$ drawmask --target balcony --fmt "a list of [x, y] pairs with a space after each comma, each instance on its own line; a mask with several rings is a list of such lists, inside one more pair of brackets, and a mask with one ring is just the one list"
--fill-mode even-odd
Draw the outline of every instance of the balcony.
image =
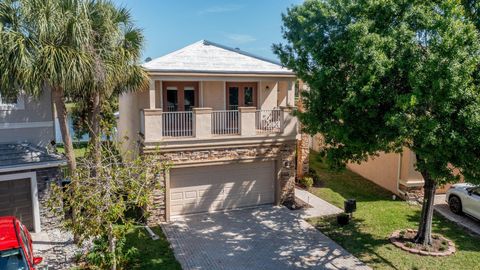
[[284, 137], [295, 138], [297, 131], [297, 119], [292, 115], [293, 107], [281, 107], [280, 109], [266, 110], [259, 110], [254, 107], [239, 107], [238, 110], [213, 110], [210, 108], [195, 108], [191, 111], [171, 112], [165, 112], [161, 109], [145, 109], [141, 111], [141, 134], [144, 143], [152, 143], [163, 142], [170, 145], [187, 141], [199, 141], [244, 139], [279, 138]]

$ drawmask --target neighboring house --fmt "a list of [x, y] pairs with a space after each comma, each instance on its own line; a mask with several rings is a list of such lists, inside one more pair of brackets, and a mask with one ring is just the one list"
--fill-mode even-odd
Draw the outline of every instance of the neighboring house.
[[49, 91], [45, 91], [39, 98], [33, 98], [23, 95], [10, 97], [0, 96], [0, 216], [12, 215], [18, 218], [31, 230], [37, 232], [51, 223], [45, 204], [48, 196], [48, 187], [50, 183], [55, 182], [59, 179], [60, 171], [59, 167], [66, 163], [60, 156], [46, 149], [55, 138], [51, 95]]
[[[407, 148], [404, 148], [402, 153], [386, 153], [382, 152], [362, 163], [348, 163], [347, 168], [395, 194], [405, 198], [416, 198], [423, 196], [422, 193], [424, 182], [422, 175], [415, 168], [416, 158], [414, 152]], [[324, 145], [322, 135], [317, 135], [312, 137], [311, 148], [315, 151], [320, 151]], [[448, 188], [448, 186], [438, 188], [437, 193], [445, 193]]]
[[294, 103], [295, 74], [277, 63], [242, 51], [203, 40], [144, 64], [150, 75], [150, 88], [146, 91], [124, 94], [120, 98], [119, 138], [129, 138], [124, 144], [125, 148], [146, 155], [154, 155], [160, 160], [170, 161], [173, 167], [162, 175], [160, 181], [164, 189], [156, 190], [148, 209], [150, 213], [149, 223], [157, 223], [176, 216], [267, 204], [278, 204], [294, 198], [295, 165], [295, 154], [297, 131], [297, 120], [292, 114]]

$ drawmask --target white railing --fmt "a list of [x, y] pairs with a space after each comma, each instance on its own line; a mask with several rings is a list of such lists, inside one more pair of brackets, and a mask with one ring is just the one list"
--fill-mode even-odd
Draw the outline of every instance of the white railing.
[[226, 110], [224, 111], [212, 111], [212, 134], [217, 135], [228, 135], [239, 134], [239, 110]]
[[275, 110], [257, 110], [256, 113], [256, 126], [257, 132], [262, 133], [271, 133], [280, 132], [281, 130], [281, 110], [277, 109], [273, 109]]
[[193, 136], [193, 129], [192, 127], [193, 113], [190, 111], [186, 112], [164, 112], [162, 115], [162, 135], [165, 137], [189, 137]]

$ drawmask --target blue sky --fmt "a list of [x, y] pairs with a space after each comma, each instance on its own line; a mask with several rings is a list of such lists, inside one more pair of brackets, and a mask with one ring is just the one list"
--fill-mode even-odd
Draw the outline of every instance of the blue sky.
[[155, 58], [181, 48], [196, 41], [204, 39], [232, 47], [238, 47], [243, 50], [254, 54], [272, 59], [277, 59], [271, 50], [271, 45], [282, 41], [281, 30], [281, 13], [294, 4], [299, 4], [303, 0], [239, 0], [235, 1], [209, 0], [113, 0], [117, 3], [130, 9], [136, 24], [143, 29], [146, 39], [146, 45], [144, 51], [144, 58], [149, 57]]

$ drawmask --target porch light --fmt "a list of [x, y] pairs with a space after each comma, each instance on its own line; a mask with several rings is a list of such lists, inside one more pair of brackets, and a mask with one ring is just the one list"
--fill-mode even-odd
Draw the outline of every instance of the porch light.
[[266, 87], [265, 87], [266, 92], [267, 91], [271, 88], [267, 85]]

